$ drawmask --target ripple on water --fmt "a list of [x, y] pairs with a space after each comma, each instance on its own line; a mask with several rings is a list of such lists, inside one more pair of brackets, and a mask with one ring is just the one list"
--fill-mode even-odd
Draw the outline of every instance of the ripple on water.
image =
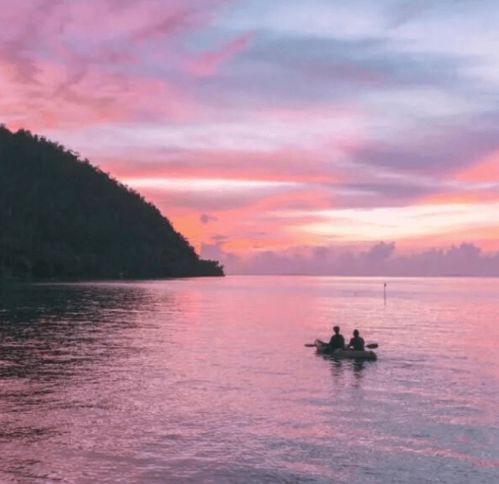
[[[499, 342], [498, 326], [490, 324], [499, 313], [499, 289], [485, 281], [466, 281], [466, 298], [459, 281], [403, 280], [391, 282], [390, 299], [385, 307], [379, 297], [379, 281], [367, 279], [303, 278], [228, 278], [208, 282], [199, 280], [63, 285], [20, 286], [2, 290], [0, 309], [0, 448], [2, 459], [0, 481], [127, 482], [403, 482], [495, 482], [499, 480], [499, 364], [482, 333]], [[302, 343], [326, 337], [332, 321], [339, 321], [346, 335], [358, 324], [366, 339], [380, 343], [377, 362], [334, 361], [317, 356]], [[478, 312], [469, 288], [474, 290], [481, 305]]]

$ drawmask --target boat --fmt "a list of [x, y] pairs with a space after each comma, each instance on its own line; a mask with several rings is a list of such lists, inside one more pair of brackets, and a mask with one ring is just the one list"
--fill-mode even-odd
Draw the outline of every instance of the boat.
[[316, 340], [314, 343], [317, 353], [330, 356], [335, 359], [343, 359], [366, 360], [376, 360], [378, 355], [373, 351], [361, 351], [349, 349], [337, 349], [331, 351], [328, 344], [320, 340]]

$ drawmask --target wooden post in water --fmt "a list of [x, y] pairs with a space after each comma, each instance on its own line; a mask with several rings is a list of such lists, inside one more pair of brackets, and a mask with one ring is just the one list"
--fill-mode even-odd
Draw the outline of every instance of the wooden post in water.
[[387, 284], [388, 283], [384, 282], [384, 289], [383, 293], [384, 297], [384, 303], [386, 306], [386, 296], [387, 298], [386, 292]]

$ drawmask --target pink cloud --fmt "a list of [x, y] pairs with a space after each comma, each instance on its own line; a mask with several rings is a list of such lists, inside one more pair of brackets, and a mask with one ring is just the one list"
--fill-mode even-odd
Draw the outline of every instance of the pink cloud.
[[53, 128], [78, 128], [145, 117], [149, 119], [167, 119], [184, 120], [195, 114], [197, 108], [188, 94], [176, 86], [155, 79], [139, 78], [128, 78], [122, 75], [93, 70], [88, 70], [76, 79], [63, 81], [68, 75], [65, 67], [56, 63], [37, 62], [36, 84], [26, 85], [16, 84], [15, 77], [10, 76], [8, 69], [3, 70], [5, 74], [0, 81], [0, 88], [5, 92], [9, 92], [11, 96], [0, 99], [0, 103], [6, 124], [13, 128], [26, 127], [41, 131]]
[[254, 34], [246, 34], [236, 38], [214, 51], [206, 52], [187, 62], [187, 68], [190, 73], [199, 77], [209, 77], [215, 75], [222, 64], [228, 61], [234, 56], [248, 47]]
[[213, 9], [220, 1], [174, 0], [166, 1], [146, 0], [119, 2], [113, 0], [82, 2], [48, 1], [21, 1], [3, 6], [2, 13], [4, 27], [0, 33], [0, 77], [2, 121], [13, 128], [21, 126], [37, 130], [52, 128], [82, 127], [114, 122], [130, 122], [136, 120], [187, 120], [200, 110], [186, 86], [172, 76], [159, 77], [148, 72], [145, 61], [150, 54], [160, 55], [173, 71], [183, 72], [184, 59], [179, 57], [178, 46], [189, 33], [207, 24], [210, 20]]
[[158, 177], [228, 178], [239, 180], [254, 180], [325, 184], [336, 183], [344, 179], [342, 168], [329, 161], [329, 154], [319, 150], [315, 151], [286, 148], [275, 151], [191, 150], [183, 151], [176, 150], [169, 152], [165, 150], [138, 150], [136, 154], [128, 155], [121, 159], [111, 158], [100, 159], [100, 165], [121, 179], [153, 176]]
[[[314, 209], [327, 208], [329, 204], [327, 193], [309, 189], [281, 190], [277, 189], [221, 191], [207, 191], [195, 192], [187, 188], [183, 191], [148, 189], [142, 189], [141, 193], [149, 200], [153, 201], [172, 222], [177, 229], [181, 230], [195, 246], [199, 247], [221, 233], [227, 237], [226, 247], [239, 252], [264, 247], [283, 249], [306, 243], [321, 243], [321, 238], [305, 234], [296, 230], [296, 226], [319, 221], [314, 215], [292, 216], [287, 221], [273, 215], [274, 211], [285, 211], [291, 208]], [[210, 223], [204, 223], [208, 219]]]
[[472, 182], [493, 182], [491, 181], [499, 182], [499, 151], [496, 151], [491, 154], [478, 160], [472, 165], [463, 170], [457, 175], [457, 179]]

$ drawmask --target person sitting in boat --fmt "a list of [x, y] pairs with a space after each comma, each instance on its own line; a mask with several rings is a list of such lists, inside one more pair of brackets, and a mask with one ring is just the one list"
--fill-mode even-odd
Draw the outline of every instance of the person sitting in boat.
[[333, 329], [334, 333], [329, 342], [329, 350], [333, 351], [337, 349], [344, 349], [345, 345], [345, 341], [343, 335], [340, 334], [340, 327], [338, 326], [334, 326]]
[[358, 351], [364, 351], [364, 344], [365, 346], [364, 340], [361, 336], [360, 338], [359, 332], [356, 328], [353, 332], [353, 337], [352, 337], [348, 346], [348, 349], [352, 349]]

